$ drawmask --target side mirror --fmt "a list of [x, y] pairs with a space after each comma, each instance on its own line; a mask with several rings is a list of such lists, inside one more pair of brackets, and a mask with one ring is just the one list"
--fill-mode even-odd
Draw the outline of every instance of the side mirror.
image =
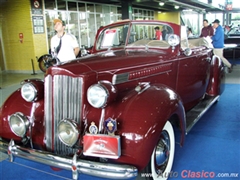
[[184, 51], [184, 55], [186, 56], [190, 56], [192, 54], [192, 50], [190, 48], [186, 48]]

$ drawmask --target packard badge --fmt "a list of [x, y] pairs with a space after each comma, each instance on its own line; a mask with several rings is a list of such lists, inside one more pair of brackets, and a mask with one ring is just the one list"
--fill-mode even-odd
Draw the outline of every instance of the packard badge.
[[116, 120], [111, 119], [113, 118], [108, 118], [105, 122], [105, 127], [109, 135], [114, 135], [114, 133], [117, 129], [117, 124]]
[[89, 132], [92, 134], [97, 134], [98, 133], [98, 129], [94, 122], [91, 122], [91, 124], [89, 128]]

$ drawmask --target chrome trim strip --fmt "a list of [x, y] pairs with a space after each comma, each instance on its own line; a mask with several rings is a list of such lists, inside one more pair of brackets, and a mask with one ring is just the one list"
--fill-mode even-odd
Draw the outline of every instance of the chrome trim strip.
[[44, 84], [45, 87], [44, 92], [44, 96], [45, 100], [44, 101], [44, 113], [45, 131], [45, 141], [47, 149], [50, 150], [52, 149], [52, 115], [52, 76], [49, 75], [45, 77]]
[[[0, 140], [0, 150], [4, 152], [8, 152], [9, 156], [11, 157], [15, 156], [27, 159], [33, 161], [60, 168], [73, 171], [72, 172], [73, 178], [74, 179], [78, 178], [76, 173], [83, 173], [89, 175], [105, 178], [114, 179], [127, 179], [138, 176], [138, 171], [136, 167], [130, 165], [122, 164], [113, 164], [96, 162], [79, 159], [77, 159], [76, 154], [71, 158], [63, 157], [55, 155], [55, 154], [44, 151], [26, 148], [16, 145], [12, 139], [10, 143], [2, 142], [4, 141]], [[76, 167], [78, 172], [74, 171], [75, 166]], [[12, 161], [14, 160], [12, 157]]]
[[125, 73], [121, 74], [115, 74], [112, 79], [112, 84], [114, 85], [126, 82], [127, 80], [128, 82], [129, 77], [129, 73]]
[[113, 75], [112, 79], [112, 83], [113, 85], [123, 83], [129, 81], [130, 81], [147, 77], [159, 74], [167, 73], [172, 71], [172, 63], [166, 63], [168, 64], [163, 64], [151, 67], [141, 69], [134, 71], [129, 72], [120, 74], [117, 74]]
[[105, 113], [105, 109], [103, 108], [101, 112], [101, 115], [99, 123], [99, 133], [103, 133], [104, 127]]

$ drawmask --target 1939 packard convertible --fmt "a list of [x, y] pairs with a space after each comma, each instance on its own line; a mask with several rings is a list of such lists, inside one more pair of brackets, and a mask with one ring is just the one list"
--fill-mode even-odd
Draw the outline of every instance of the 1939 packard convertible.
[[[173, 23], [158, 21], [124, 20], [105, 26], [98, 30], [95, 42], [90, 55], [75, 59], [65, 63], [48, 68], [43, 79], [27, 79], [22, 82], [22, 87], [9, 96], [0, 109], [0, 150], [8, 154], [11, 162], [15, 156], [42, 163], [52, 166], [72, 171], [73, 179], [78, 179], [78, 173], [84, 173], [99, 177], [104, 177], [112, 179], [125, 179], [137, 177], [141, 173], [152, 173], [152, 179], [168, 179], [161, 174], [170, 173], [174, 159], [175, 141], [183, 145], [185, 136], [200, 118], [219, 98], [224, 89], [223, 83], [224, 77], [224, 68], [220, 58], [214, 55], [208, 43], [204, 38], [196, 39], [187, 39], [186, 28]], [[155, 40], [155, 26], [167, 30], [161, 40]]]

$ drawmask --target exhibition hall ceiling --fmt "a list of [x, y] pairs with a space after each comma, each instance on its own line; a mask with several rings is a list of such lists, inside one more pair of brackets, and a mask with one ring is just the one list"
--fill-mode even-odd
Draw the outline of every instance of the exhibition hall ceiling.
[[[186, 10], [192, 10], [200, 12], [223, 11], [225, 10], [225, 7], [223, 5], [214, 3], [215, 4], [204, 3], [204, 1], [203, 0], [199, 1], [195, 0], [125, 0], [125, 2], [131, 2], [133, 7], [144, 8], [151, 8], [149, 9], [165, 12], [173, 11]], [[89, 0], [86, 2], [93, 2], [110, 4], [117, 5], [121, 5], [123, 0]]]

